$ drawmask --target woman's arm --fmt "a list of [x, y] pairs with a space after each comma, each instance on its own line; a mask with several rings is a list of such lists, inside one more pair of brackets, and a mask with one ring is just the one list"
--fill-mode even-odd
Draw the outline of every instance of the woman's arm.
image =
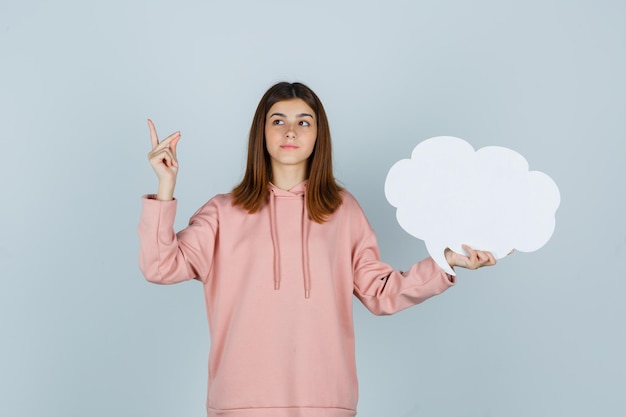
[[[380, 260], [379, 250], [374, 232], [357, 202], [353, 198], [343, 203], [352, 204], [351, 225], [354, 246], [353, 255], [354, 295], [375, 315], [390, 315], [424, 301], [443, 292], [455, 284], [455, 277], [447, 274], [429, 257], [413, 265], [405, 272], [394, 269], [389, 265]], [[446, 258], [452, 267], [458, 266], [474, 269], [484, 266], [495, 264], [495, 260], [489, 252], [475, 251], [468, 247], [463, 247], [468, 251], [469, 256], [458, 255], [450, 250], [446, 250]]]
[[159, 180], [157, 195], [144, 196], [142, 200], [142, 210], [138, 230], [140, 243], [139, 266], [148, 281], [161, 284], [170, 284], [194, 278], [205, 280], [208, 275], [213, 256], [214, 242], [217, 232], [217, 210], [214, 204], [207, 204], [195, 213], [191, 219], [188, 227], [177, 234], [173, 230], [177, 203], [173, 196], [178, 170], [178, 162], [176, 156], [176, 146], [181, 137], [178, 131], [159, 142], [154, 124], [148, 119], [152, 148], [147, 157]]

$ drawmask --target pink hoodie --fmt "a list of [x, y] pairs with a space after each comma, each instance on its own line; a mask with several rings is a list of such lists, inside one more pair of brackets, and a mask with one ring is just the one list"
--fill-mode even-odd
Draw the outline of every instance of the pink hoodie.
[[395, 271], [380, 260], [375, 236], [356, 200], [348, 192], [343, 192], [343, 204], [324, 224], [309, 221], [304, 201], [306, 181], [287, 192], [272, 186], [268, 204], [255, 214], [249, 214], [240, 207], [232, 205], [230, 194], [215, 196], [193, 215], [187, 228], [175, 235], [173, 229], [176, 201], [157, 201], [152, 195], [144, 198], [139, 228], [140, 246], [140, 267], [147, 280], [164, 285], [195, 278], [203, 283], [211, 341], [208, 384], [207, 415], [235, 417], [347, 417], [356, 415], [357, 393], [352, 306], [353, 293], [373, 314], [381, 315], [392, 314], [442, 292], [453, 285], [453, 278], [445, 273], [429, 258], [414, 265], [406, 272]]

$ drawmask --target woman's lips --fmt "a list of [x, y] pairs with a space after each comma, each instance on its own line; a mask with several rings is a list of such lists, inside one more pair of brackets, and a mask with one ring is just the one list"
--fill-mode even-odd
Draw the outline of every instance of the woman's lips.
[[280, 147], [285, 150], [293, 150], [298, 148], [297, 146], [293, 145], [281, 145]]

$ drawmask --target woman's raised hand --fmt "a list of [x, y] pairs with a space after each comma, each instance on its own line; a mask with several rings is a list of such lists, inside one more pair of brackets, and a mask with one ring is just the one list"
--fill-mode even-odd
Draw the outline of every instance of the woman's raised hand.
[[159, 179], [159, 186], [157, 196], [157, 200], [172, 200], [178, 171], [178, 165], [176, 153], [176, 146], [181, 136], [180, 132], [176, 132], [159, 142], [155, 126], [152, 121], [148, 119], [152, 149], [148, 154], [148, 158], [152, 167]]

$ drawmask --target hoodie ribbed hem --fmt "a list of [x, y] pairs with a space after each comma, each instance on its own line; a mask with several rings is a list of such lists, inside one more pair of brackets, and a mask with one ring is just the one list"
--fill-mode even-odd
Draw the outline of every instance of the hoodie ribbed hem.
[[337, 408], [301, 407], [281, 407], [277, 408], [270, 407], [266, 408], [251, 408], [239, 409], [219, 410], [207, 408], [207, 417], [352, 417], [356, 416], [356, 411], [351, 409]]

